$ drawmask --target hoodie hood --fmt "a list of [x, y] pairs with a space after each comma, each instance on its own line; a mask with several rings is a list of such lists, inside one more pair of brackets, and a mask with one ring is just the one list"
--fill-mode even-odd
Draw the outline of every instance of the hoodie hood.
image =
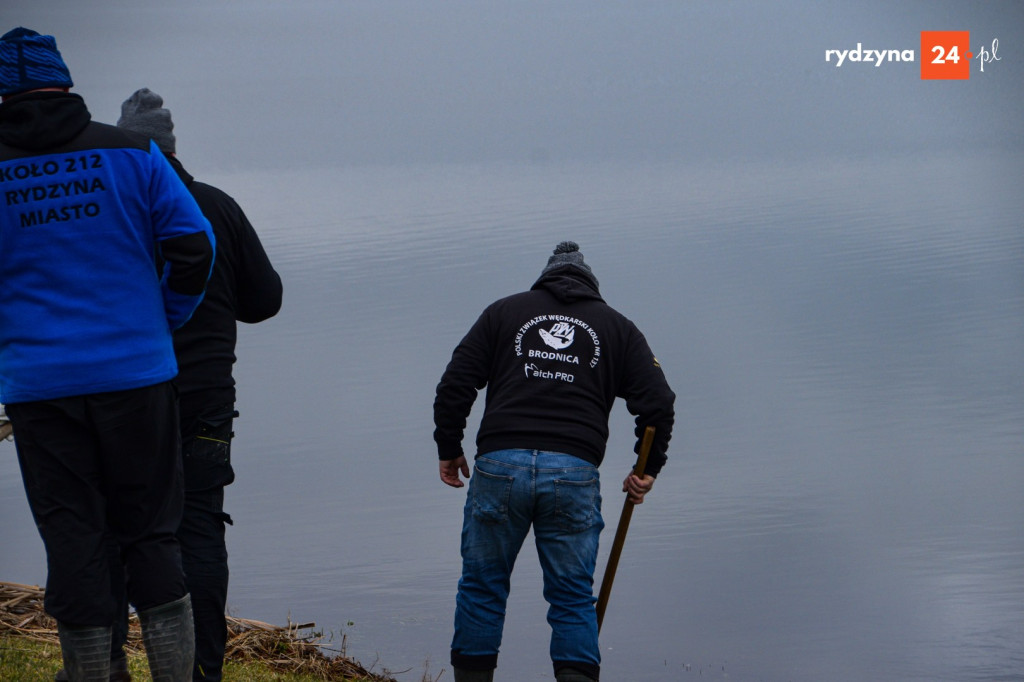
[[76, 94], [48, 91], [44, 92], [32, 92], [7, 98], [0, 107], [0, 142], [14, 148], [35, 152], [60, 146], [75, 138], [90, 122], [91, 116], [82, 98]]
[[586, 300], [604, 301], [600, 294], [596, 278], [578, 267], [571, 265], [565, 265], [545, 271], [533, 285], [530, 290], [543, 290], [549, 292], [561, 303], [571, 303]]

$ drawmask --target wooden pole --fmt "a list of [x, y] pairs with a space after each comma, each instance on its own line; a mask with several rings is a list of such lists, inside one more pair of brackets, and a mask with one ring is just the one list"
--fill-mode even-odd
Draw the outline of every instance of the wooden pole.
[[[627, 496], [620, 518], [611, 550], [607, 567], [603, 577], [598, 599], [596, 606], [599, 632], [602, 624], [607, 604], [634, 506]], [[647, 426], [644, 433], [638, 458], [633, 473], [639, 477], [643, 477], [654, 436], [655, 430], [653, 426]]]

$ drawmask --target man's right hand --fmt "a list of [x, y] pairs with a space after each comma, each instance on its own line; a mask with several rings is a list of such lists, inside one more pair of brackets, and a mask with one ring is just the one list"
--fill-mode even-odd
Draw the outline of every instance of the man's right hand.
[[440, 479], [446, 484], [452, 487], [459, 488], [465, 485], [461, 479], [459, 474], [468, 479], [470, 476], [470, 472], [468, 464], [464, 456], [451, 460], [440, 460], [439, 465]]

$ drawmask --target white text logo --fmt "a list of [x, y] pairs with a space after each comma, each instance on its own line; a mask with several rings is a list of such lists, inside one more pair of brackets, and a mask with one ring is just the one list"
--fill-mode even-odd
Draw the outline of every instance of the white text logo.
[[833, 55], [836, 59], [835, 65], [838, 69], [845, 61], [873, 63], [875, 67], [880, 67], [884, 61], [909, 62], [915, 62], [915, 51], [910, 49], [901, 50], [897, 49], [879, 50], [862, 48], [862, 44], [858, 42], [856, 48], [845, 50], [831, 49], [825, 50], [825, 61], [831, 64]]

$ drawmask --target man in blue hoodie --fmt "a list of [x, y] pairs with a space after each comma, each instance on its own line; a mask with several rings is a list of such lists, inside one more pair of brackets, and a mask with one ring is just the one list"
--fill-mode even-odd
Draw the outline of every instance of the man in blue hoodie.
[[599, 536], [603, 527], [598, 467], [603, 461], [608, 434], [608, 418], [615, 398], [622, 397], [635, 418], [637, 439], [651, 425], [657, 431], [643, 477], [628, 474], [622, 487], [634, 504], [641, 503], [663, 465], [674, 421], [674, 394], [639, 328], [603, 301], [596, 278], [574, 242], [561, 242], [531, 289], [499, 300], [487, 307], [455, 350], [436, 390], [434, 418], [441, 481], [459, 488], [470, 471], [462, 446], [466, 421], [479, 390], [486, 388], [486, 405], [476, 439], [476, 459], [465, 506], [461, 549], [464, 569], [458, 587], [451, 657], [456, 682], [491, 682], [496, 667], [513, 564], [531, 527], [543, 573], [551, 635], [550, 654], [557, 682], [589, 682], [599, 680], [600, 660], [593, 582]]
[[[186, 322], [201, 300], [214, 259], [214, 237], [208, 221], [157, 146], [92, 120], [82, 98], [67, 91], [74, 84], [53, 38], [21, 27], [0, 36], [0, 282], [0, 397], [13, 426], [19, 460], [29, 503], [47, 553], [46, 611], [57, 620], [65, 668], [71, 680], [108, 680], [111, 626], [119, 610], [110, 589], [112, 571], [126, 570], [128, 598], [138, 611], [154, 679], [186, 680], [191, 676], [193, 652], [192, 614], [175, 533], [181, 518], [183, 495], [177, 398], [171, 379], [178, 373], [171, 332]], [[120, 545], [122, 565], [111, 566], [104, 541], [109, 532]], [[159, 257], [165, 264], [160, 273], [153, 266]]]

